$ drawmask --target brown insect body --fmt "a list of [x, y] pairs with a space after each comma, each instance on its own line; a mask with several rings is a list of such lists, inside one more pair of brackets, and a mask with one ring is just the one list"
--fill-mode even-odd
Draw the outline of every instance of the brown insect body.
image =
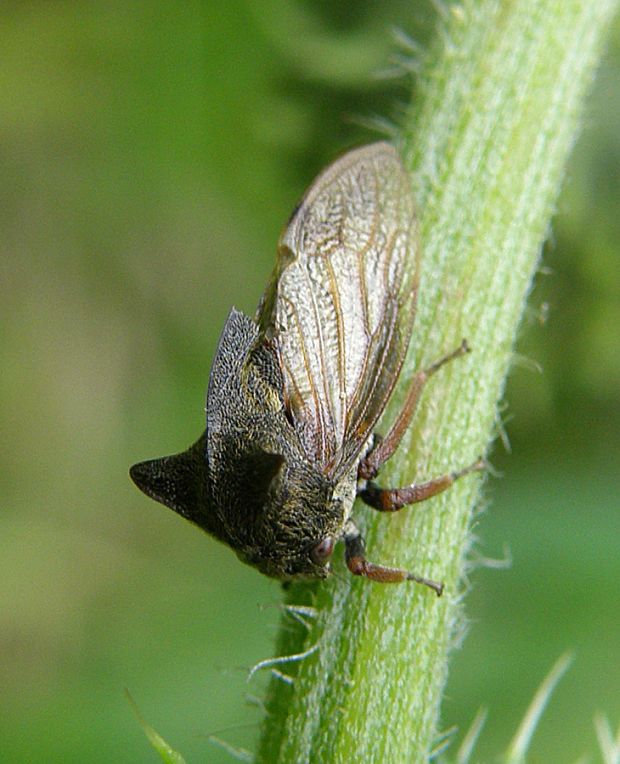
[[281, 580], [326, 577], [335, 541], [344, 540], [347, 563], [351, 571], [379, 581], [421, 580], [440, 593], [442, 586], [402, 571], [366, 562], [361, 535], [350, 518], [357, 493], [375, 508], [390, 511], [443, 490], [462, 474], [483, 467], [480, 461], [463, 471], [419, 485], [385, 491], [368, 482], [397, 447], [426, 378], [449, 359], [466, 351], [466, 345], [414, 377], [404, 410], [379, 446], [372, 433], [398, 378], [410, 338], [416, 296], [419, 248], [415, 208], [410, 181], [394, 148], [385, 142], [350, 151], [319, 175], [292, 216], [280, 239], [276, 267], [253, 320], [232, 308], [215, 352], [208, 386], [206, 429], [199, 441], [184, 453], [132, 466], [131, 478], [146, 494], [168, 506], [232, 547], [242, 560]]

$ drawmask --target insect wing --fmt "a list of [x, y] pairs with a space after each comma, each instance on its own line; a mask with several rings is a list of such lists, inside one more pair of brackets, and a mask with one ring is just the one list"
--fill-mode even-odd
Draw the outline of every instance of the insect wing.
[[410, 337], [416, 297], [419, 244], [414, 200], [410, 180], [395, 149], [388, 143], [377, 143], [347, 153], [319, 175], [302, 200], [279, 239], [277, 266], [259, 309], [258, 321], [265, 332], [275, 338], [282, 366], [286, 404], [308, 458], [327, 475], [337, 480], [356, 459], [385, 407], [400, 372]]

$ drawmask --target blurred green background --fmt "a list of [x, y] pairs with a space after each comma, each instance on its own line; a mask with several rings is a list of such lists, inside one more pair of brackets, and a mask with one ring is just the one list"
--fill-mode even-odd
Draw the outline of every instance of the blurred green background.
[[[301, 192], [324, 163], [348, 146], [376, 138], [358, 119], [376, 114], [394, 117], [407, 94], [407, 82], [375, 76], [394, 62], [393, 26], [423, 39], [435, 21], [431, 2], [306, 2], [286, 0], [208, 2], [22, 2], [0, 7], [0, 248], [2, 353], [0, 407], [3, 434], [0, 527], [0, 736], [3, 761], [85, 762], [156, 761], [122, 692], [128, 688], [147, 720], [192, 762], [232, 760], [208, 740], [210, 734], [251, 749], [260, 715], [250, 696], [261, 694], [261, 679], [245, 684], [246, 667], [272, 654], [280, 587], [238, 563], [233, 554], [136, 490], [126, 475], [131, 462], [183, 448], [201, 432], [207, 376], [213, 351], [230, 305], [252, 312], [270, 272], [278, 233]], [[574, 650], [575, 660], [546, 711], [532, 746], [532, 761], [570, 761], [597, 750], [592, 715], [604, 711], [615, 728], [620, 721], [620, 448], [620, 24], [616, 24], [583, 121], [584, 129], [574, 154], [520, 336], [504, 412], [512, 453], [498, 440], [492, 460], [505, 476], [487, 484], [488, 511], [477, 521], [474, 558], [503, 558], [510, 548], [511, 567], [474, 569], [468, 602], [469, 634], [454, 659], [441, 723], [464, 732], [480, 705], [490, 708], [478, 755], [484, 761], [504, 750], [539, 682], [562, 651]]]

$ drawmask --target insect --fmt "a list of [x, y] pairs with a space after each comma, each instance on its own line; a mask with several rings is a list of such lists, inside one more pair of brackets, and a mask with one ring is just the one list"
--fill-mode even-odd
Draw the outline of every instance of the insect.
[[447, 362], [469, 351], [465, 341], [455, 351], [412, 377], [403, 408], [382, 439], [373, 432], [398, 379], [412, 332], [419, 268], [418, 228], [411, 182], [394, 147], [381, 141], [346, 153], [318, 176], [292, 214], [279, 240], [275, 268], [253, 319], [232, 308], [225, 323], [212, 363], [206, 400], [206, 429], [198, 441], [183, 453], [136, 464], [129, 471], [134, 482], [147, 495], [164, 504], [231, 547], [241, 559], [267, 575], [284, 580], [327, 577], [335, 542], [344, 541], [346, 564], [352, 573], [379, 582], [418, 581], [442, 593], [442, 584], [400, 569], [374, 564], [366, 559], [363, 538], [351, 515], [356, 495], [379, 511], [391, 512], [439, 493], [465, 474], [485, 468], [481, 458], [465, 469], [425, 482], [394, 489], [382, 489], [372, 481], [399, 445], [426, 380]]

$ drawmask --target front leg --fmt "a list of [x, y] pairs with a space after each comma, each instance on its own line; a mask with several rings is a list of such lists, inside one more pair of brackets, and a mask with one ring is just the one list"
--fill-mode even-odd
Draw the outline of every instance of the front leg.
[[407, 580], [412, 580], [430, 587], [436, 592], [437, 596], [441, 596], [443, 589], [443, 584], [408, 572], [404, 569], [387, 567], [375, 564], [366, 560], [365, 556], [364, 541], [360, 531], [352, 520], [348, 519], [345, 525], [344, 533], [345, 553], [345, 559], [350, 572], [355, 575], [361, 575], [371, 580], [383, 583], [400, 582]]
[[400, 509], [405, 506], [425, 500], [445, 490], [461, 477], [471, 472], [487, 470], [488, 466], [484, 459], [479, 458], [476, 462], [459, 471], [447, 474], [420, 484], [413, 484], [401, 488], [391, 489], [382, 489], [370, 481], [359, 491], [359, 495], [366, 504], [380, 511], [392, 512]]

